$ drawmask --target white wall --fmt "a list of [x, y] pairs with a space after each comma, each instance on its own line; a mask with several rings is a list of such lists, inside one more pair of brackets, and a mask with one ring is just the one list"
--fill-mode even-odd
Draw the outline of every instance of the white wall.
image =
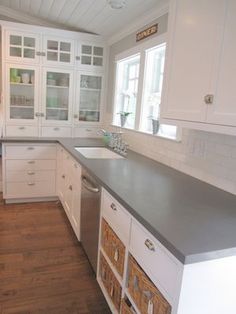
[[[129, 144], [131, 149], [150, 158], [163, 163], [174, 168], [218, 187], [231, 193], [236, 194], [236, 137], [194, 130], [182, 129], [182, 141], [180, 143], [137, 132], [125, 130], [124, 136]], [[135, 32], [110, 47], [110, 52], [108, 90], [109, 90], [107, 102], [107, 127], [109, 127], [112, 120], [112, 112], [114, 83], [115, 55], [130, 48], [132, 45], [136, 45], [135, 40]], [[156, 20], [159, 24], [161, 33], [166, 32], [167, 22], [167, 15]]]

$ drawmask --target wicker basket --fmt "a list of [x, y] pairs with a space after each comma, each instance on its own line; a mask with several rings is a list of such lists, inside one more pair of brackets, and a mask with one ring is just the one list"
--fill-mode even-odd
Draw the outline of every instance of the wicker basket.
[[122, 299], [121, 305], [121, 309], [120, 313], [123, 314], [134, 314], [136, 313], [132, 306], [131, 306], [130, 302], [124, 299]]
[[112, 271], [101, 252], [100, 254], [100, 276], [106, 290], [111, 300], [118, 311], [120, 310], [121, 300], [121, 287], [115, 276]]
[[171, 314], [171, 306], [145, 273], [138, 264], [130, 254], [129, 259], [129, 271], [128, 288], [129, 292], [135, 303], [138, 308], [142, 314], [152, 313], [153, 314]]
[[125, 246], [109, 225], [103, 218], [102, 220], [102, 235], [101, 240], [102, 246], [103, 248], [113, 265], [121, 276], [122, 278], [123, 276], [124, 268], [125, 250]]
[[133, 300], [138, 308], [139, 309], [141, 308], [142, 288], [141, 283], [143, 275], [144, 274], [140, 267], [138, 265], [134, 258], [130, 255], [129, 258], [129, 264], [128, 268], [129, 273], [128, 280], [128, 290]]
[[146, 275], [142, 278], [142, 287], [141, 308], [141, 313], [149, 313], [148, 309], [151, 307], [152, 309], [151, 313], [156, 314], [170, 314], [171, 312], [171, 307], [170, 305], [164, 297], [154, 285]]

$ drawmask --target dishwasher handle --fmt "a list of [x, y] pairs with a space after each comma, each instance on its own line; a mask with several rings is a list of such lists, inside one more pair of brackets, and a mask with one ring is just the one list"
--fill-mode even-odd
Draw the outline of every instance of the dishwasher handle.
[[94, 186], [85, 176], [82, 176], [82, 184], [85, 188], [91, 192], [96, 193], [98, 193], [100, 191], [98, 187]]

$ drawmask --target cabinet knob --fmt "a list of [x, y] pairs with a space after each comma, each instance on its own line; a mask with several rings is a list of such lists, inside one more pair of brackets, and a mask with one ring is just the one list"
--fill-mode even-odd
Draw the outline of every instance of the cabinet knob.
[[23, 126], [18, 128], [20, 130], [24, 130], [26, 128]]
[[72, 192], [73, 187], [72, 189], [72, 185], [70, 185], [69, 187], [69, 191], [70, 189]]
[[28, 182], [28, 186], [34, 186], [36, 184], [33, 182]]
[[149, 250], [154, 251], [155, 251], [155, 247], [153, 243], [148, 239], [145, 240], [145, 245]]
[[115, 204], [113, 202], [110, 206], [112, 210], [116, 211], [117, 209]]
[[62, 175], [62, 178], [65, 179], [65, 175]]
[[41, 117], [41, 113], [40, 112], [36, 112], [35, 115], [37, 117]]
[[74, 118], [77, 119], [78, 118], [78, 114], [74, 114]]
[[80, 56], [76, 56], [76, 61], [79, 61], [80, 60]]
[[41, 56], [46, 56], [46, 53], [45, 52], [41, 52]]
[[36, 56], [41, 56], [41, 52], [37, 51], [36, 54]]
[[29, 162], [28, 160], [28, 164], [34, 164], [36, 162], [34, 160], [30, 160]]
[[59, 127], [55, 127], [54, 130], [55, 131], [59, 131], [61, 129]]
[[214, 99], [214, 95], [210, 94], [206, 94], [208, 95], [205, 95], [204, 100], [206, 104], [212, 104]]
[[32, 171], [28, 171], [27, 174], [30, 175], [34, 175], [36, 173]]

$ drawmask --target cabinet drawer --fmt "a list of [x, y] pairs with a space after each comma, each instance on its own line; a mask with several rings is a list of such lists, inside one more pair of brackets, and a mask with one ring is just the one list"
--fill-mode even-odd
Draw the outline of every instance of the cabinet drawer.
[[106, 220], [118, 236], [122, 241], [125, 245], [127, 243], [129, 239], [129, 235], [130, 225], [131, 219], [129, 215], [113, 197], [107, 192], [103, 190], [102, 203], [102, 214]]
[[170, 297], [174, 298], [179, 281], [182, 270], [182, 265], [179, 263], [177, 261], [153, 236], [136, 222], [132, 220], [131, 234], [130, 245], [130, 251], [135, 258], [142, 267], [147, 274], [151, 277], [154, 283], [159, 287], [163, 289], [163, 291], [167, 292]]
[[47, 170], [35, 171], [29, 170], [27, 171], [7, 171], [6, 174], [6, 182], [25, 182], [34, 181], [32, 182], [45, 181], [50, 180], [55, 181], [55, 170]]
[[99, 129], [100, 128], [90, 127], [78, 127], [74, 129], [74, 137], [84, 137], [93, 138], [101, 136], [97, 134], [97, 133]]
[[6, 175], [8, 171], [13, 171], [13, 172], [17, 171], [42, 170], [55, 170], [56, 168], [56, 160], [7, 160], [5, 161], [6, 169]]
[[10, 126], [6, 126], [6, 136], [9, 137], [37, 137], [38, 135], [38, 127], [36, 126], [26, 126], [18, 125], [20, 126], [8, 125]]
[[37, 145], [33, 144], [23, 145], [5, 145], [5, 158], [8, 159], [56, 159], [56, 145], [51, 146], [47, 145]]
[[72, 130], [71, 127], [56, 127], [58, 126], [53, 127], [49, 127], [45, 126], [46, 127], [42, 127], [42, 136], [45, 137], [71, 137]]
[[6, 185], [5, 198], [22, 198], [41, 197], [54, 196], [56, 195], [55, 186], [55, 180], [47, 180], [49, 181], [31, 182], [32, 181], [26, 182], [7, 182]]

